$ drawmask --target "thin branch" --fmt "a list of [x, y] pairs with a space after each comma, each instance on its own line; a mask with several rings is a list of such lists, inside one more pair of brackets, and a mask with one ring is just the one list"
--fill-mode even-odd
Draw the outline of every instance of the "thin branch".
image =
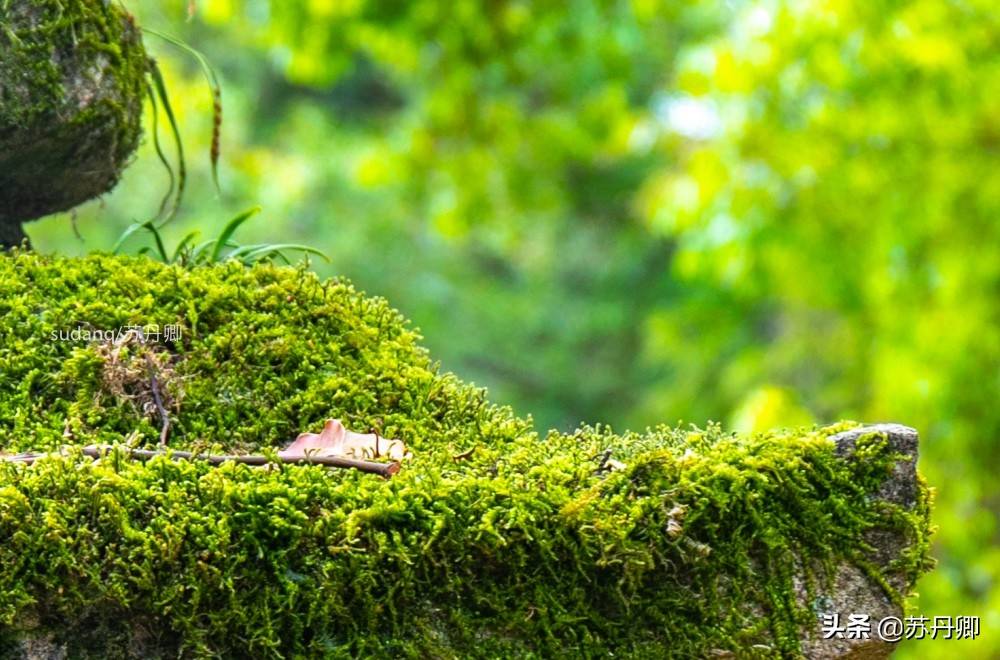
[[595, 473], [600, 473], [606, 470], [608, 463], [611, 459], [612, 451], [611, 449], [605, 449], [600, 455], [600, 461]]
[[14, 455], [8, 455], [0, 456], [0, 461], [12, 463], [21, 463], [30, 465], [38, 459], [50, 455], [45, 453], [30, 452]]
[[159, 443], [161, 450], [166, 448], [170, 429], [170, 422], [168, 413], [163, 404], [158, 382], [156, 366], [149, 354], [146, 354], [146, 359], [147, 365], [150, 375], [151, 390], [156, 408], [161, 419], [161, 429]]
[[475, 445], [469, 449], [458, 454], [452, 456], [452, 459], [457, 462], [468, 458], [472, 456], [476, 448]]
[[[288, 464], [311, 464], [334, 468], [347, 468], [378, 475], [388, 478], [400, 471], [400, 463], [395, 461], [387, 463], [355, 459], [338, 456], [310, 456], [278, 457], [274, 459], [261, 455], [213, 455], [174, 450], [149, 450], [120, 447], [131, 459], [146, 460], [159, 456], [166, 456], [175, 460], [202, 460], [216, 466], [229, 461], [254, 466], [263, 466], [275, 463]], [[0, 457], [0, 461], [26, 464], [30, 465], [40, 458], [51, 454], [31, 452], [22, 454]], [[89, 445], [81, 449], [84, 455], [94, 458], [101, 458], [114, 451], [115, 447], [107, 445]]]

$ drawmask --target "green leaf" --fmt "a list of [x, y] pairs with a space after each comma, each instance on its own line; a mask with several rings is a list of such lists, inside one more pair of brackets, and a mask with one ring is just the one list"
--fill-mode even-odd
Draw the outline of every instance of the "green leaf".
[[261, 207], [257, 206], [239, 214], [228, 222], [216, 240], [215, 246], [211, 255], [210, 262], [217, 262], [222, 253], [222, 251], [233, 234], [243, 223], [261, 211]]
[[170, 102], [165, 83], [156, 61], [150, 57], [149, 62], [149, 72], [158, 96], [169, 121], [174, 139], [178, 157], [178, 180], [174, 204], [167, 216], [165, 222], [173, 218], [180, 206], [186, 185], [186, 165], [183, 146], [177, 121]]
[[218, 164], [220, 153], [220, 137], [222, 117], [221, 87], [216, 72], [202, 53], [179, 38], [150, 28], [143, 28], [144, 32], [154, 35], [186, 51], [197, 60], [208, 83], [213, 96], [213, 130], [211, 142], [210, 155], [211, 168], [214, 185], [217, 191], [221, 192], [218, 176]]
[[169, 263], [169, 258], [161, 235], [155, 224], [151, 221], [148, 221], [142, 224], [142, 227], [148, 230], [154, 236], [154, 243], [161, 260], [165, 263]]
[[[273, 253], [282, 256], [280, 251], [289, 250], [320, 256], [325, 262], [330, 263], [329, 257], [321, 251], [306, 245], [285, 243], [286, 244], [274, 244], [255, 246], [251, 246], [255, 249], [248, 250], [242, 253], [242, 262], [248, 264], [266, 257]], [[235, 254], [241, 251], [234, 251], [230, 256], [231, 259], [241, 255]]]
[[124, 243], [135, 233], [139, 230], [144, 228], [145, 223], [140, 223], [136, 222], [131, 225], [121, 234], [112, 248], [112, 253], [117, 254]]
[[154, 88], [151, 86], [148, 90], [148, 95], [150, 99], [152, 112], [152, 126], [151, 130], [154, 148], [158, 158], [168, 173], [169, 181], [167, 191], [162, 199], [157, 213], [154, 219], [158, 220], [161, 219], [173, 195], [176, 183], [175, 175], [172, 167], [162, 148], [159, 138], [159, 106]]

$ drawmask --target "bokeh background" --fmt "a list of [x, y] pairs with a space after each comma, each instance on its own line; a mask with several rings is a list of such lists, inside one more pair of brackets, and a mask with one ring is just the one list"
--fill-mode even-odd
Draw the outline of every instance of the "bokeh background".
[[[994, 0], [804, 0], [800, 1], [516, 0], [199, 0], [189, 21], [187, 0], [125, 0], [142, 25], [178, 36], [204, 52], [222, 77], [224, 105], [220, 196], [210, 178], [211, 95], [194, 60], [181, 50], [148, 34], [146, 42], [164, 70], [189, 157], [190, 187], [180, 215], [164, 230], [170, 245], [195, 228], [210, 239], [233, 215], [258, 204], [264, 210], [236, 235], [241, 242], [303, 242], [325, 251], [332, 263], [313, 262], [318, 273], [346, 275], [367, 292], [387, 297], [420, 328], [441, 366], [481, 385], [544, 428], [570, 429], [582, 422], [605, 422], [619, 428], [716, 420], [740, 431], [848, 419], [907, 423], [922, 433], [921, 469], [937, 490], [937, 570], [919, 583], [918, 611], [925, 615], [980, 615], [983, 631], [978, 641], [905, 643], [899, 658], [1000, 658], [1000, 459], [1000, 13]], [[129, 223], [154, 216], [168, 179], [148, 140], [116, 191], [76, 214], [53, 217], [27, 227], [38, 249], [73, 254], [109, 249]], [[144, 240], [134, 237], [124, 249], [137, 252]]]

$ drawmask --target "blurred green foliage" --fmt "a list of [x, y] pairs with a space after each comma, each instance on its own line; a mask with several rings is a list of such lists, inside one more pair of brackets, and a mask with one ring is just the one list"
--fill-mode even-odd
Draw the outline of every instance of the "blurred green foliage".
[[[268, 220], [247, 228], [248, 240], [308, 243], [333, 257], [319, 272], [346, 274], [368, 291], [386, 296], [420, 326], [444, 367], [490, 388], [493, 398], [533, 414], [540, 425], [568, 429], [583, 421], [638, 427], [661, 421], [717, 419], [746, 430], [844, 417], [910, 423], [922, 432], [922, 469], [938, 490], [938, 569], [919, 585], [924, 615], [980, 614], [984, 633], [977, 642], [918, 642], [903, 646], [908, 657], [990, 657], [1000, 654], [1000, 578], [1000, 490], [996, 485], [1000, 430], [1000, 194], [1000, 14], [989, 0], [746, 2], [577, 1], [573, 2], [417, 2], [201, 0], [194, 21], [185, 22], [185, 1], [130, 0], [140, 22], [181, 36], [206, 53], [221, 73], [225, 106], [221, 200], [213, 191], [207, 154], [211, 131], [211, 95], [182, 55], [148, 39], [170, 82], [189, 151], [202, 153], [182, 216], [167, 231], [218, 230], [237, 209], [260, 203]], [[79, 212], [80, 244], [60, 217], [27, 228], [40, 249], [76, 253], [109, 247], [128, 222], [153, 215], [165, 177], [147, 146], [112, 197]]]

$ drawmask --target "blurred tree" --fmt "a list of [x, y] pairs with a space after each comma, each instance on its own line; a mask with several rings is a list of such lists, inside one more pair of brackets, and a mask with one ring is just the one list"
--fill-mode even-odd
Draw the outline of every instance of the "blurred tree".
[[[685, 54], [674, 93], [693, 113], [716, 118], [715, 133], [690, 142], [681, 160], [651, 178], [640, 195], [648, 222], [679, 243], [672, 271], [693, 290], [709, 286], [771, 308], [767, 335], [745, 335], [734, 360], [710, 366], [713, 381], [738, 383], [750, 403], [774, 386], [788, 387], [820, 420], [835, 416], [900, 420], [920, 428], [925, 440], [923, 470], [939, 486], [940, 569], [920, 586], [929, 614], [950, 615], [967, 611], [1000, 623], [997, 461], [1000, 414], [994, 402], [1000, 398], [1000, 179], [989, 174], [997, 169], [1000, 132], [1000, 17], [993, 2], [910, 2], [767, 3], [747, 5], [723, 35]], [[962, 649], [964, 657], [995, 657], [1000, 648], [988, 635]], [[909, 647], [915, 657], [949, 657], [956, 651], [942, 643]], [[705, 317], [705, 332], [729, 321], [734, 337], [746, 320]], [[667, 326], [690, 320], [681, 308], [662, 321]], [[672, 346], [675, 361], [697, 359]], [[705, 363], [688, 367], [704, 372]]]

